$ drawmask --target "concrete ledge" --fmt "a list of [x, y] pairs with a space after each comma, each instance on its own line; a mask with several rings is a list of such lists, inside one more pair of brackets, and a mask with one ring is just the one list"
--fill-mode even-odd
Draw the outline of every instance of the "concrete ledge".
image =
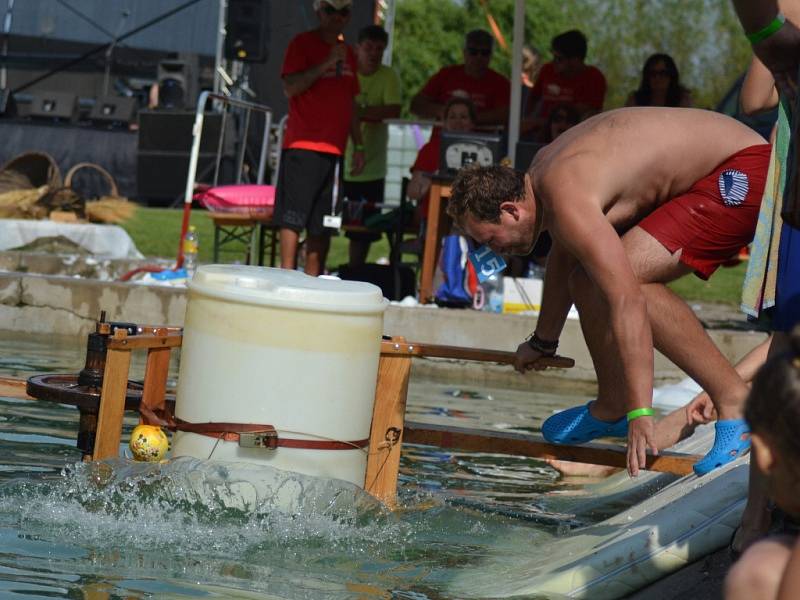
[[12, 273], [19, 273], [76, 277], [105, 281], [117, 280], [123, 275], [136, 268], [148, 264], [157, 264], [167, 268], [175, 262], [170, 259], [113, 259], [98, 257], [84, 253], [61, 254], [48, 252], [14, 251], [2, 251], [0, 255], [0, 270]]
[[[92, 330], [101, 310], [105, 310], [109, 319], [147, 324], [183, 325], [187, 294], [184, 289], [21, 273], [0, 273], [0, 329], [7, 332], [60, 334], [83, 337]], [[386, 335], [401, 335], [410, 341], [514, 351], [535, 326], [535, 318], [529, 316], [492, 314], [466, 310], [390, 306], [385, 314], [384, 327]], [[529, 389], [540, 385], [552, 390], [567, 384], [573, 391], [578, 384], [582, 389], [593, 390], [596, 384], [593, 367], [578, 321], [567, 320], [558, 353], [575, 358], [576, 366], [572, 369], [520, 375], [507, 366], [424, 359], [415, 361], [414, 374], [421, 377], [489, 386]], [[766, 337], [766, 333], [749, 330], [712, 329], [708, 332], [727, 359], [735, 362]], [[683, 373], [658, 352], [655, 359], [656, 384], [682, 379]]]

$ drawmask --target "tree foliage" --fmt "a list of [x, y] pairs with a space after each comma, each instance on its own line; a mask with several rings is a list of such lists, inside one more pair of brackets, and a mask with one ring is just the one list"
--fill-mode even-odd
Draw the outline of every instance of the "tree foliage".
[[[531, 0], [526, 0], [525, 41], [543, 52], [545, 60], [549, 60], [550, 39], [556, 34], [574, 28], [582, 30], [589, 39], [588, 63], [597, 65], [605, 74], [609, 83], [606, 108], [622, 106], [628, 94], [637, 87], [645, 59], [654, 52], [665, 52], [673, 56], [681, 73], [682, 84], [692, 90], [696, 106], [713, 108], [746, 67], [751, 53], [730, 3], [715, 0]], [[514, 0], [398, 0], [395, 17], [393, 63], [401, 76], [406, 103], [440, 67], [462, 61], [463, 35], [474, 27], [488, 29], [486, 10], [493, 16], [510, 46], [512, 42]], [[510, 75], [511, 55], [497, 46], [491, 67], [506, 75]]]

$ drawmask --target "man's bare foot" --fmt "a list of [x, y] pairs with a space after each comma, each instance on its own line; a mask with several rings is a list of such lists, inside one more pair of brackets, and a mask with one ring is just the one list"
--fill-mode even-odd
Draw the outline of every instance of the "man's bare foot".
[[554, 459], [549, 459], [544, 459], [546, 463], [564, 475], [571, 476], [602, 477], [606, 477], [617, 472], [623, 470], [618, 468], [602, 465], [565, 461]]

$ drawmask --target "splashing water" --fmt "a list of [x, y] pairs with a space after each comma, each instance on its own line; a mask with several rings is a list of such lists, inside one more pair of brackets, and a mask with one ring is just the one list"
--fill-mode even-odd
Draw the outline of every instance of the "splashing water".
[[[549, 543], [583, 525], [596, 522], [621, 509], [626, 501], [615, 501], [613, 488], [604, 496], [586, 499], [585, 483], [560, 483], [555, 472], [541, 461], [486, 453], [457, 453], [407, 444], [401, 456], [399, 508], [392, 513], [358, 487], [341, 481], [303, 476], [257, 465], [210, 462], [183, 458], [161, 464], [135, 463], [124, 459], [82, 464], [74, 442], [79, 416], [73, 407], [0, 398], [0, 597], [137, 598], [390, 598], [418, 600], [487, 595], [493, 580], [515, 570], [522, 557], [547, 560]], [[437, 424], [536, 432], [542, 419], [556, 409], [586, 401], [582, 398], [495, 390], [490, 392], [411, 382], [407, 418]], [[17, 376], [44, 370], [70, 372], [82, 367], [82, 350], [72, 341], [72, 354], [59, 354], [49, 338], [20, 352], [18, 340], [5, 352], [0, 338], [0, 355], [10, 356], [0, 370]], [[482, 572], [491, 577], [478, 586], [473, 575]], [[127, 417], [123, 440], [137, 421]]]

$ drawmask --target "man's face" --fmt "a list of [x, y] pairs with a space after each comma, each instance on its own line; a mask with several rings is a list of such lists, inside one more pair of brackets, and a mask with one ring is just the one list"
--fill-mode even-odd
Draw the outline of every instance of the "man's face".
[[517, 255], [523, 256], [529, 254], [535, 243], [537, 235], [535, 213], [525, 210], [521, 203], [508, 201], [502, 204], [499, 223], [478, 220], [468, 211], [461, 223], [462, 230], [480, 245], [487, 245], [494, 253]]
[[551, 50], [553, 58], [552, 61], [555, 71], [559, 74], [564, 75], [568, 75], [580, 68], [583, 63], [582, 59], [576, 58], [569, 58], [554, 49]]
[[383, 42], [375, 40], [365, 39], [356, 46], [359, 72], [366, 75], [371, 74], [378, 70], [381, 64], [384, 51], [386, 46]]
[[479, 43], [468, 42], [463, 52], [465, 69], [470, 72], [481, 73], [485, 72], [488, 68], [491, 58], [492, 50], [491, 46]]
[[333, 34], [338, 35], [343, 32], [350, 19], [351, 10], [351, 6], [346, 6], [338, 10], [326, 2], [322, 2], [317, 13], [321, 29]]

